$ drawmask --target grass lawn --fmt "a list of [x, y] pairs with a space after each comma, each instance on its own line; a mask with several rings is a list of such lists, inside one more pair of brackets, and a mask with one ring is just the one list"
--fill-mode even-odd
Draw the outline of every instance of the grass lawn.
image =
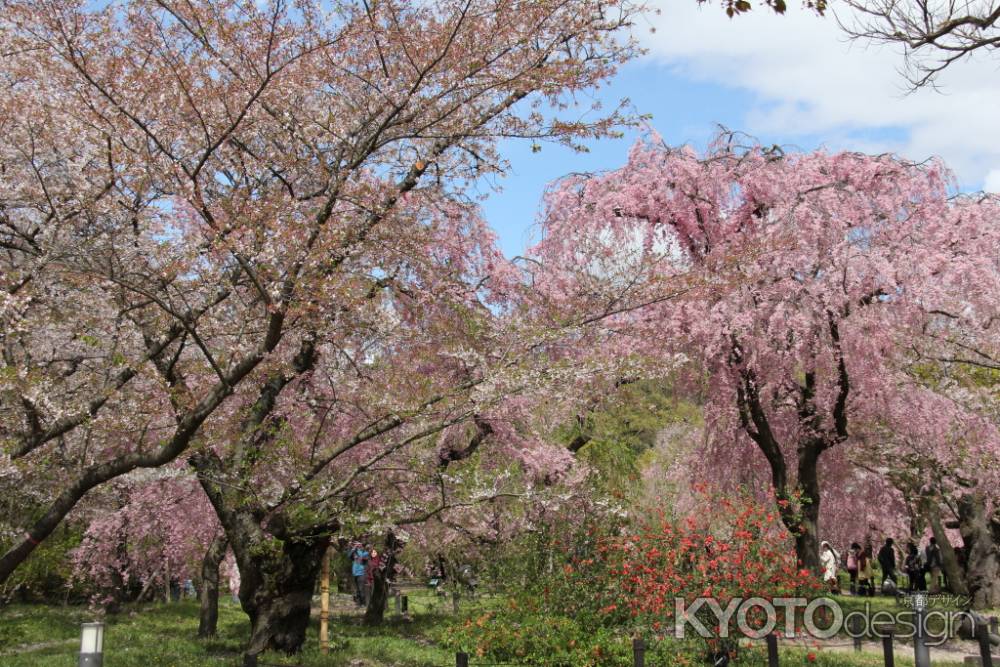
[[[239, 664], [240, 648], [248, 633], [248, 621], [238, 607], [224, 600], [220, 605], [219, 637], [212, 640], [196, 640], [198, 609], [194, 601], [166, 604], [151, 604], [108, 619], [105, 642], [105, 667], [230, 667]], [[269, 654], [261, 659], [267, 664], [336, 667], [443, 667], [454, 665], [454, 654], [435, 645], [433, 638], [437, 629], [455, 620], [448, 601], [420, 592], [409, 595], [413, 621], [403, 621], [390, 611], [385, 626], [373, 629], [360, 625], [358, 615], [343, 612], [334, 616], [331, 623], [332, 653], [321, 656], [317, 647], [318, 620], [314, 618], [304, 652], [293, 658]], [[85, 607], [15, 605], [0, 609], [0, 667], [67, 667], [75, 664], [79, 638], [79, 624], [92, 618]], [[846, 652], [783, 647], [781, 665], [818, 665], [828, 667], [881, 667], [881, 655], [870, 653], [856, 655]], [[745, 651], [738, 664], [755, 667], [766, 665], [766, 657], [760, 648]], [[912, 665], [907, 647], [899, 646], [896, 663], [902, 667]], [[950, 667], [961, 663], [935, 662], [935, 667]], [[650, 663], [647, 667], [669, 667]], [[894, 605], [890, 599], [879, 604]], [[478, 664], [473, 656], [472, 667]]]
[[[105, 636], [105, 667], [214, 667], [238, 665], [242, 645], [249, 633], [249, 623], [239, 607], [224, 602], [220, 604], [219, 636], [211, 640], [197, 640], [198, 607], [195, 601], [148, 605], [136, 611], [123, 613], [108, 619]], [[304, 652], [293, 658], [269, 654], [261, 660], [269, 664], [335, 667], [367, 667], [395, 665], [410, 667], [454, 664], [454, 655], [433, 645], [427, 637], [433, 627], [449, 619], [439, 614], [426, 612], [426, 604], [414, 605], [415, 621], [405, 622], [390, 616], [383, 628], [373, 629], [360, 625], [356, 616], [338, 615], [331, 619], [332, 652], [321, 656], [318, 647], [318, 619], [314, 618]], [[86, 608], [31, 605], [16, 605], [0, 609], [0, 667], [64, 667], [75, 665], [79, 642], [79, 624], [92, 619]]]

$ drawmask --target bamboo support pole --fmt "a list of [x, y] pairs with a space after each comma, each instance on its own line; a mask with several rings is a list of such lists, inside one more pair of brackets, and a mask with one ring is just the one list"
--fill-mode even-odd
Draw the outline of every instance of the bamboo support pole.
[[329, 602], [330, 576], [330, 553], [328, 548], [323, 557], [322, 564], [321, 587], [321, 604], [319, 640], [320, 638], [320, 649], [322, 654], [329, 654], [329, 618], [330, 606]]

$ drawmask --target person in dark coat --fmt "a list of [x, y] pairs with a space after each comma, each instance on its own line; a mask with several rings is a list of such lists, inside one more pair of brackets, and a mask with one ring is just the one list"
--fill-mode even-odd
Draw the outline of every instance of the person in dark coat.
[[930, 587], [929, 589], [932, 594], [937, 594], [941, 592], [942, 557], [941, 550], [936, 541], [936, 537], [931, 536], [925, 549], [924, 558], [926, 571], [930, 576]]
[[904, 568], [908, 577], [910, 591], [926, 591], [926, 585], [924, 565], [924, 561], [916, 544], [912, 542], [907, 545], [907, 554], [904, 563]]
[[893, 538], [886, 538], [885, 542], [878, 552], [877, 559], [882, 570], [883, 583], [888, 580], [893, 582], [894, 588], [897, 583], [896, 572], [896, 557]]

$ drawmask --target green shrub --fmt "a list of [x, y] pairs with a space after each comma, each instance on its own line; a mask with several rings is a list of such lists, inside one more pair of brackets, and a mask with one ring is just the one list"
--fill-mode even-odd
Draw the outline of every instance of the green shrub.
[[[0, 605], [15, 597], [22, 601], [35, 601], [50, 602], [61, 601], [68, 598], [76, 600], [83, 599], [86, 593], [75, 589], [72, 579], [73, 569], [71, 553], [81, 542], [82, 532], [77, 528], [71, 527], [67, 524], [44, 540], [35, 550], [27, 560], [18, 567], [10, 578], [0, 588]], [[0, 553], [4, 552], [11, 545], [0, 539]]]
[[501, 614], [488, 612], [447, 628], [440, 635], [439, 640], [443, 645], [456, 651], [465, 651], [481, 659], [549, 667], [602, 666], [626, 666], [629, 655], [629, 645], [624, 637], [615, 636], [608, 631], [590, 633], [573, 619], [529, 611], [521, 612], [512, 611]]
[[[449, 650], [466, 652], [478, 660], [544, 667], [633, 667], [632, 637], [619, 627], [591, 627], [572, 618], [537, 609], [521, 609], [513, 602], [504, 612], [489, 611], [438, 630], [436, 641]], [[691, 664], [701, 664], [704, 660], [704, 646], [703, 642], [679, 641], [671, 638], [648, 642], [647, 664], [682, 664], [686, 660]]]

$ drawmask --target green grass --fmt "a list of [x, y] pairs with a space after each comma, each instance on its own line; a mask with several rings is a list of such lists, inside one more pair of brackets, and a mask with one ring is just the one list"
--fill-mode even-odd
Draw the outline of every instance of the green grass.
[[[105, 638], [105, 667], [214, 667], [236, 665], [249, 630], [247, 618], [234, 604], [220, 604], [219, 636], [210, 640], [197, 640], [198, 610], [196, 602], [148, 605], [107, 619]], [[455, 656], [432, 644], [426, 636], [435, 625], [447, 621], [442, 617], [425, 611], [408, 623], [391, 615], [382, 628], [370, 628], [360, 625], [358, 616], [334, 616], [331, 620], [332, 652], [321, 656], [318, 647], [318, 620], [313, 619], [304, 652], [294, 658], [268, 654], [261, 661], [273, 664], [333, 667], [380, 667], [387, 665], [418, 667], [453, 664]], [[16, 605], [0, 609], [0, 664], [4, 667], [64, 667], [75, 664], [81, 623], [92, 619], [86, 608], [31, 605]], [[429, 606], [424, 602], [414, 605], [418, 608]]]
[[[150, 605], [132, 612], [127, 612], [108, 618], [105, 633], [106, 666], [113, 667], [167, 665], [215, 665], [236, 663], [241, 641], [247, 635], [248, 623], [235, 607], [222, 608], [220, 616], [220, 635], [218, 640], [201, 642], [194, 639], [197, 628], [197, 605], [191, 601], [168, 605]], [[0, 662], [4, 667], [72, 665], [79, 646], [80, 623], [93, 619], [85, 607], [59, 607], [35, 605], [18, 605], [0, 610]]]
[[[226, 600], [220, 604], [219, 636], [211, 640], [196, 640], [198, 612], [197, 603], [188, 601], [167, 605], [154, 603], [108, 618], [105, 642], [105, 667], [231, 667], [239, 664], [240, 649], [248, 633], [248, 621], [239, 608]], [[317, 644], [318, 622], [314, 617], [303, 654], [293, 657], [267, 654], [261, 661], [271, 664], [310, 667], [442, 667], [454, 664], [454, 654], [435, 645], [432, 638], [440, 627], [454, 621], [450, 601], [422, 591], [409, 594], [412, 621], [399, 620], [390, 609], [386, 624], [379, 628], [364, 627], [356, 614], [335, 615], [331, 620], [332, 651], [327, 655], [320, 655]], [[5, 667], [67, 667], [76, 663], [80, 623], [93, 619], [85, 607], [16, 605], [0, 609], [0, 666]], [[882, 667], [881, 655], [873, 653], [857, 655], [826, 650], [815, 651], [815, 661], [810, 661], [807, 648], [781, 647], [781, 665], [818, 665], [822, 667]], [[757, 647], [743, 652], [738, 667], [763, 667], [767, 662], [762, 650]], [[494, 603], [487, 597], [471, 604], [464, 600], [462, 609], [475, 612]], [[907, 648], [899, 645], [896, 664], [905, 667], [913, 664]], [[879, 608], [895, 609], [893, 600], [875, 598]], [[861, 599], [844, 598], [845, 605], [850, 608]], [[961, 664], [935, 662], [935, 667]]]

